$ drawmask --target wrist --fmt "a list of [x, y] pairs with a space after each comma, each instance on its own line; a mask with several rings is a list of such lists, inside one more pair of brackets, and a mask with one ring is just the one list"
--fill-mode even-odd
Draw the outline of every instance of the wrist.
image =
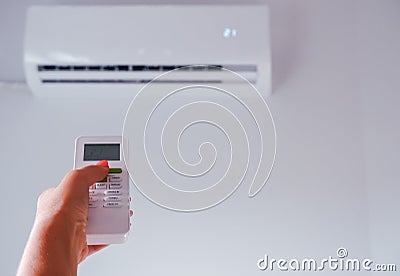
[[86, 237], [85, 235], [86, 223], [81, 223], [71, 220], [70, 216], [62, 211], [59, 211], [51, 216], [40, 216], [36, 218], [32, 232], [32, 236], [30, 239], [34, 238], [46, 252], [40, 252], [55, 260], [50, 260], [50, 262], [56, 262], [60, 265], [64, 264], [69, 269], [77, 267], [82, 244], [82, 236]]

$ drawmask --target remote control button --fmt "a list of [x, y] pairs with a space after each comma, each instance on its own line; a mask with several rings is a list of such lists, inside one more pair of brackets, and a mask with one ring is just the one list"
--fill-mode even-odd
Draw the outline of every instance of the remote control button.
[[119, 196], [108, 196], [104, 198], [104, 201], [120, 201], [121, 199], [121, 197]]
[[121, 191], [119, 190], [108, 190], [104, 192], [104, 195], [120, 195], [121, 193]]
[[107, 202], [103, 204], [103, 207], [109, 208], [110, 207], [120, 207], [123, 205], [119, 202]]
[[95, 208], [97, 205], [95, 203], [89, 202], [89, 203], [88, 207], [91, 208]]
[[105, 183], [96, 183], [96, 189], [106, 189], [107, 188], [107, 184]]
[[110, 183], [109, 185], [110, 189], [120, 189], [122, 186], [122, 184], [120, 183]]
[[109, 182], [121, 182], [122, 180], [122, 176], [118, 175], [111, 175], [109, 178]]
[[97, 194], [98, 193], [94, 190], [89, 190], [89, 195], [92, 196]]
[[122, 169], [120, 168], [109, 168], [109, 174], [118, 174], [122, 173]]
[[100, 182], [108, 182], [106, 181], [108, 180], [106, 176], [105, 178], [99, 181]]
[[98, 198], [93, 196], [89, 196], [89, 202], [94, 202], [98, 200]]

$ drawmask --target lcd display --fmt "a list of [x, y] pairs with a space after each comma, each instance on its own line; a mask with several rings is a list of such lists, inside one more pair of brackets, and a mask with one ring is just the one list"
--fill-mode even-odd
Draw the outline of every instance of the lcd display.
[[114, 160], [120, 160], [120, 144], [85, 144], [84, 147], [84, 152], [83, 161], [87, 161]]

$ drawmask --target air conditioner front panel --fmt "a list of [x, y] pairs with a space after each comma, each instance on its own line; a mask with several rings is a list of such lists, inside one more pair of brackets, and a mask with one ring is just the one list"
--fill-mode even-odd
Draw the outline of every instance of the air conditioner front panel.
[[[56, 78], [63, 79], [71, 77], [75, 79], [104, 79], [109, 81], [129, 78], [142, 79], [151, 78], [162, 72], [130, 72], [122, 71], [104, 72], [80, 71], [46, 72], [38, 70], [39, 66], [51, 65], [60, 66], [69, 66], [160, 65], [191, 65], [200, 64], [211, 65], [244, 66], [249, 65], [257, 67], [255, 72], [242, 72], [255, 83], [260, 83], [259, 76], [264, 76], [269, 85], [270, 68], [268, 10], [265, 5], [227, 6], [199, 5], [189, 6], [153, 6], [34, 6], [29, 9], [25, 42], [25, 64], [27, 80], [34, 93], [38, 94], [59, 93], [63, 93], [69, 86], [62, 83], [43, 82], [42, 79]], [[269, 87], [263, 87], [265, 95], [269, 94]], [[81, 86], [87, 86], [91, 82], [82, 82]]]

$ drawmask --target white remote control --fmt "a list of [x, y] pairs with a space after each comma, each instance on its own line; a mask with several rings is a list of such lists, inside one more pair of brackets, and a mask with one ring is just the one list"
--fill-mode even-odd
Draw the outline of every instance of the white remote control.
[[92, 165], [102, 160], [107, 160], [109, 164], [109, 174], [102, 180], [92, 185], [89, 190], [88, 222], [86, 230], [88, 244], [109, 244], [122, 243], [126, 241], [130, 227], [130, 208], [129, 177], [122, 155], [122, 136], [81, 136], [76, 139], [75, 146], [75, 157], [74, 168], [77, 169], [88, 165]]

